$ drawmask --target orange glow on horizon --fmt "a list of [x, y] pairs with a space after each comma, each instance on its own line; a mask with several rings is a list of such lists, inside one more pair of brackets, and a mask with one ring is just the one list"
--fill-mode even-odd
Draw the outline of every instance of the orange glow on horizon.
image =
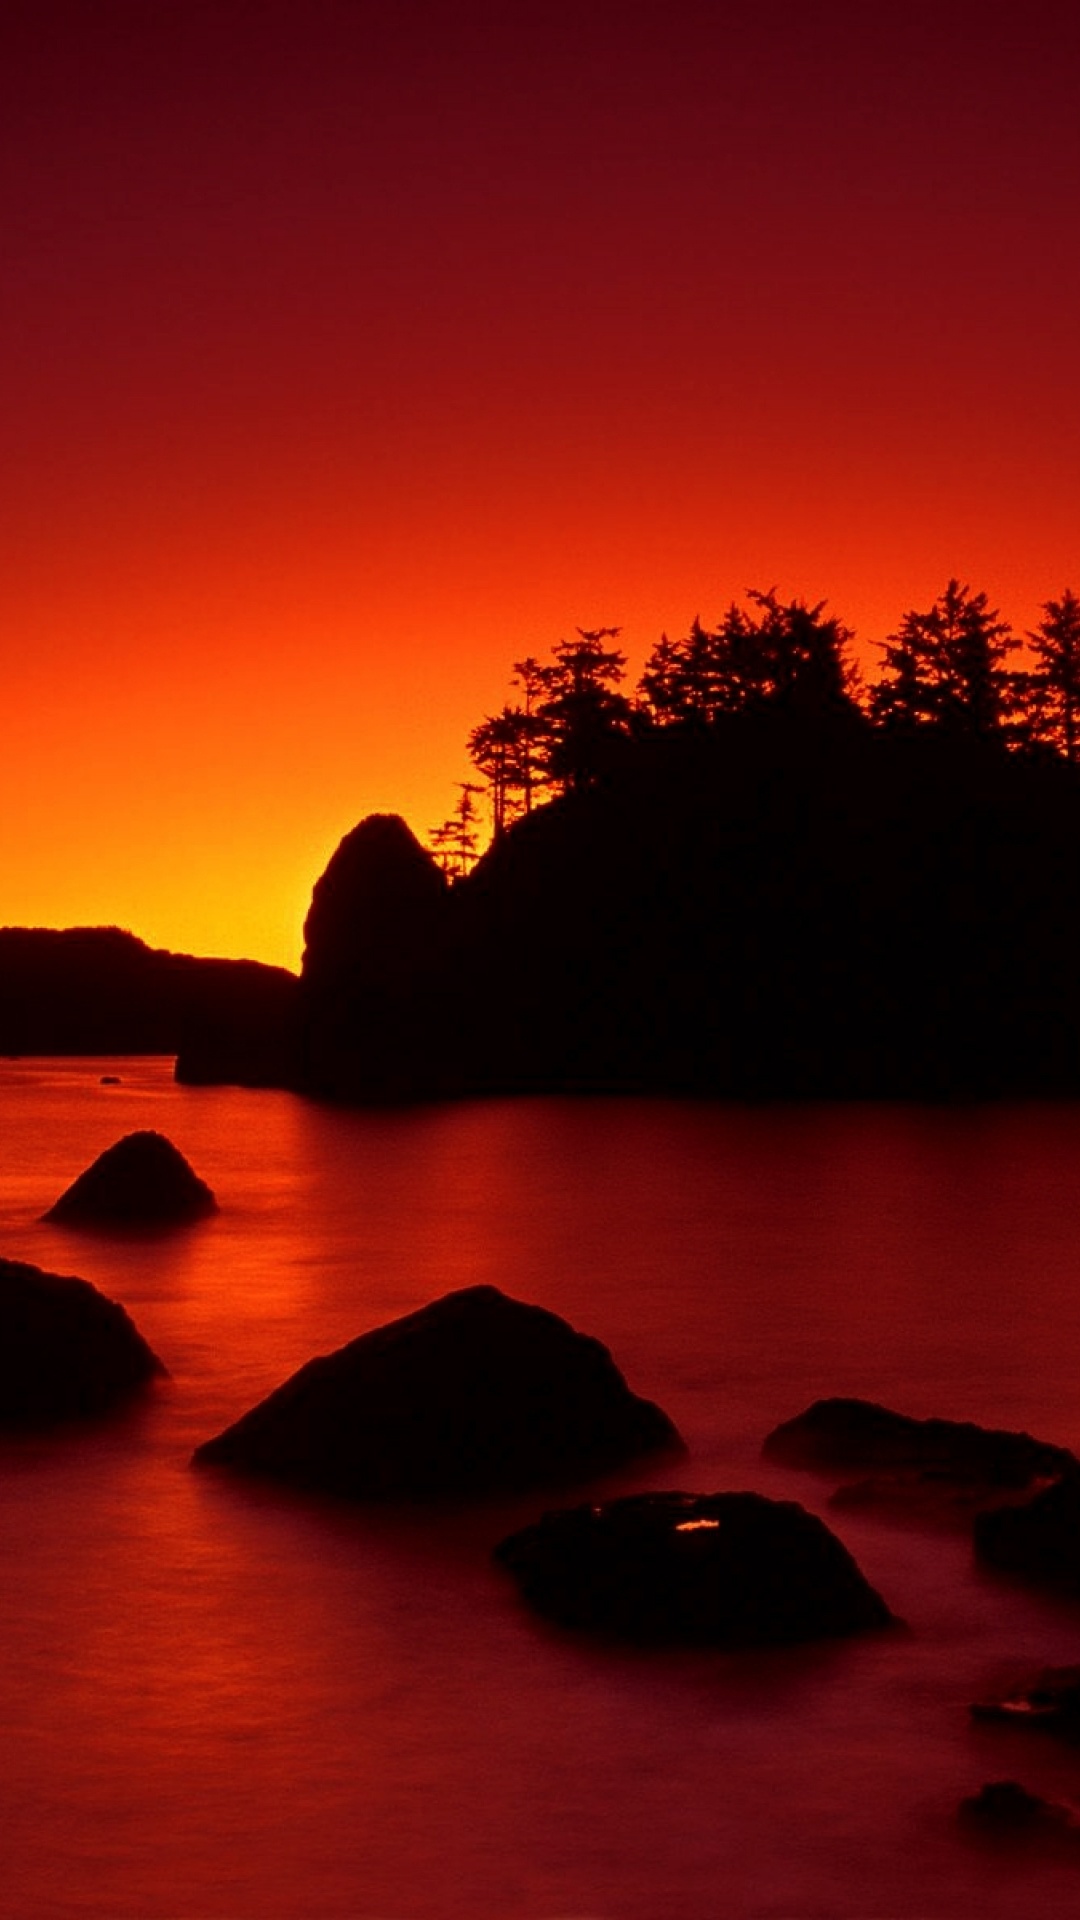
[[864, 664], [907, 608], [929, 606], [952, 574], [982, 590], [1021, 633], [1079, 576], [1074, 355], [1080, 310], [1070, 76], [1080, 25], [1023, 43], [950, 16], [925, 29], [899, 5], [868, 15], [851, 0], [774, 24], [698, 3], [501, 10], [423, 0], [423, 26], [322, 0], [303, 12], [273, 0], [250, 29], [239, 9], [151, 12], [114, 0], [88, 11], [49, 1], [2, 23], [4, 130], [21, 185], [0, 357], [7, 450], [0, 527], [6, 749], [0, 760], [0, 923], [125, 925], [156, 946], [296, 964], [311, 887], [341, 837], [365, 812], [400, 811], [421, 838], [452, 809], [470, 728], [507, 699], [512, 661], [548, 650], [577, 626], [620, 625], [633, 683], [658, 636], [716, 616], [751, 585], [828, 604], [857, 634]]

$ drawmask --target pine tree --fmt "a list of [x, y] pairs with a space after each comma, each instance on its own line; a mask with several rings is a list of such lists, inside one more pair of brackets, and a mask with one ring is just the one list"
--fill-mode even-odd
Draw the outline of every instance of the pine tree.
[[430, 850], [450, 880], [462, 879], [475, 864], [478, 857], [478, 811], [475, 798], [485, 790], [475, 782], [459, 782], [459, 799], [449, 819], [430, 831]]
[[1024, 677], [1004, 664], [1019, 644], [984, 592], [974, 594], [954, 578], [926, 612], [908, 611], [897, 631], [884, 642], [884, 674], [871, 691], [871, 714], [881, 725], [909, 727], [930, 723], [957, 732], [1014, 743], [1023, 736]]
[[1049, 600], [1042, 605], [1043, 619], [1027, 639], [1038, 664], [1028, 677], [1032, 711], [1032, 729], [1035, 737], [1052, 743], [1071, 764], [1080, 759], [1080, 600], [1067, 588], [1060, 601]]
[[609, 761], [614, 741], [628, 734], [631, 714], [630, 702], [617, 690], [625, 674], [626, 655], [604, 643], [619, 636], [619, 627], [592, 630], [577, 629], [577, 640], [560, 642], [553, 650], [553, 664], [541, 669], [544, 697], [538, 713], [545, 726], [546, 773], [566, 791], [583, 789], [594, 783]]

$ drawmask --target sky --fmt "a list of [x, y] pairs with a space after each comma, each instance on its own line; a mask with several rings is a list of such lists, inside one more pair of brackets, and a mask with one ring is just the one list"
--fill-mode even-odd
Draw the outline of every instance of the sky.
[[620, 626], [633, 681], [654, 643], [756, 587], [827, 602], [856, 632], [861, 656], [956, 574], [1024, 630], [1080, 573], [1080, 123], [1075, 102], [1080, 13], [1073, 0], [1005, 5], [848, 0], [576, 0], [4, 0], [0, 10], [0, 663], [0, 923], [126, 926], [156, 946], [297, 965], [310, 890], [339, 839], [368, 811], [399, 811], [422, 838], [453, 809], [469, 730], [508, 698], [511, 664], [585, 627]]

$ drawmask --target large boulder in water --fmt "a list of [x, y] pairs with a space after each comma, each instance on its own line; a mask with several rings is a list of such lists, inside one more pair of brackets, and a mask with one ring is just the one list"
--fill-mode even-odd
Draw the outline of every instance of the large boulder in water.
[[147, 1130], [131, 1133], [103, 1152], [76, 1180], [44, 1216], [46, 1220], [75, 1225], [165, 1225], [195, 1220], [217, 1210], [213, 1192], [196, 1174], [179, 1150], [162, 1134]]
[[35, 1426], [101, 1414], [165, 1370], [123, 1309], [83, 1279], [50, 1273], [25, 1263], [0, 1260], [0, 1425]]
[[542, 1613], [567, 1626], [587, 1628], [638, 1641], [721, 1644], [786, 1643], [886, 1626], [893, 1616], [846, 1549], [822, 1521], [795, 1503], [774, 1501], [755, 1493], [690, 1494], [664, 1491], [550, 1513], [502, 1542], [495, 1554], [518, 1581], [527, 1600]]
[[477, 1286], [449, 1294], [417, 1312], [369, 1332], [328, 1356], [314, 1359], [232, 1426], [196, 1450], [196, 1462], [221, 1464], [356, 1498], [468, 1497], [582, 1480], [656, 1449], [683, 1447], [675, 1427], [657, 1406], [632, 1394], [604, 1345], [578, 1333], [554, 1313], [513, 1300], [492, 1286]]

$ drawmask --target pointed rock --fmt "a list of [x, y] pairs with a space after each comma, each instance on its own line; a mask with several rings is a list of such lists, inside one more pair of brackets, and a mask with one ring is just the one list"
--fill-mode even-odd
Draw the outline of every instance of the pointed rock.
[[491, 1286], [476, 1286], [449, 1294], [413, 1314], [373, 1330], [328, 1356], [313, 1360], [232, 1426], [196, 1450], [196, 1462], [223, 1465], [357, 1498], [468, 1497], [583, 1480], [652, 1450], [683, 1447], [674, 1425], [657, 1406], [632, 1394], [606, 1348], [545, 1309], [515, 1301]]
[[213, 1192], [196, 1174], [179, 1150], [164, 1136], [154, 1130], [132, 1132], [103, 1152], [74, 1182], [43, 1217], [48, 1221], [77, 1225], [145, 1225], [181, 1223], [197, 1219], [217, 1210]]
[[54, 1274], [25, 1263], [0, 1260], [0, 1425], [37, 1426], [100, 1414], [166, 1370], [122, 1308], [83, 1279]]

